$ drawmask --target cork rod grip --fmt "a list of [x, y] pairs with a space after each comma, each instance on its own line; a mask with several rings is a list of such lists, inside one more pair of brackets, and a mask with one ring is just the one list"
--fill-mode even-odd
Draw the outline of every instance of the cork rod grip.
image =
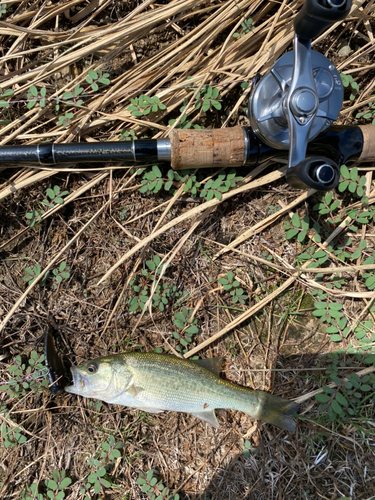
[[375, 161], [375, 125], [362, 125], [358, 127], [361, 129], [363, 136], [363, 148], [360, 156], [358, 160], [359, 162], [364, 161]]
[[172, 130], [169, 137], [171, 142], [171, 166], [175, 170], [216, 167], [214, 168], [243, 166], [245, 158], [245, 138], [243, 129], [239, 127], [231, 128], [197, 130], [177, 129]]

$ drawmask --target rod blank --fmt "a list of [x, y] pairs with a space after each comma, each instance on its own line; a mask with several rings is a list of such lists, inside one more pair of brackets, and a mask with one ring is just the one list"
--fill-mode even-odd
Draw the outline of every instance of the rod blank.
[[0, 164], [5, 163], [17, 163], [36, 162], [42, 165], [48, 165], [60, 163], [89, 162], [120, 161], [138, 162], [143, 161], [148, 163], [158, 161], [158, 140], [136, 141], [97, 143], [43, 144], [28, 146], [5, 146], [0, 148]]

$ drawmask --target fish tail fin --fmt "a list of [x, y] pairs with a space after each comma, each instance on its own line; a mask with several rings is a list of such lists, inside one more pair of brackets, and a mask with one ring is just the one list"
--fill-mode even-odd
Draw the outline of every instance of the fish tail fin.
[[290, 432], [294, 432], [296, 427], [295, 422], [291, 416], [297, 412], [299, 405], [292, 401], [260, 391], [255, 391], [258, 393], [259, 407], [256, 418], [279, 427]]

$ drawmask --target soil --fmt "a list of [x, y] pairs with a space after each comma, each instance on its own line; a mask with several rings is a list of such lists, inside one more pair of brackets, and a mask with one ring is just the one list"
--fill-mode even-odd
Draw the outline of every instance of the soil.
[[[224, 357], [223, 377], [236, 383], [293, 399], [311, 393], [327, 383], [328, 354], [336, 349], [323, 323], [314, 316], [314, 287], [301, 277], [267, 303], [267, 296], [280, 289], [293, 272], [296, 258], [309, 245], [285, 237], [285, 225], [290, 219], [288, 212], [276, 217], [281, 202], [287, 207], [301, 194], [280, 179], [220, 201], [189, 236], [184, 239], [197, 219], [194, 210], [205, 201], [187, 192], [173, 200], [170, 191], [139, 192], [143, 175], [135, 175], [132, 167], [101, 163], [93, 165], [60, 165], [48, 178], [37, 177], [47, 171], [36, 165], [0, 167], [0, 321], [1, 424], [0, 497], [6, 499], [47, 498], [47, 482], [55, 471], [65, 471], [72, 482], [64, 491], [67, 500], [90, 498], [124, 500], [149, 498], [136, 481], [149, 470], [182, 500], [266, 500], [373, 499], [375, 472], [372, 399], [361, 418], [333, 422], [320, 413], [313, 394], [301, 404], [296, 433], [291, 434], [232, 410], [218, 410], [219, 430], [187, 414], [168, 412], [155, 415], [62, 393], [55, 395], [39, 381], [36, 388], [22, 387], [26, 373], [14, 377], [11, 370], [20, 355], [26, 367], [34, 351], [41, 357], [45, 332], [52, 330], [58, 351], [68, 367], [102, 355], [128, 351], [152, 352], [157, 349], [182, 355], [198, 347], [198, 357]], [[8, 3], [6, 14], [0, 21], [0, 87], [15, 91], [10, 107], [4, 107], [0, 119], [2, 145], [34, 144], [38, 142], [88, 142], [124, 140], [124, 132], [132, 130], [137, 138], [168, 136], [169, 121], [187, 113], [187, 120], [202, 127], [245, 125], [247, 96], [241, 84], [268, 70], [281, 54], [291, 49], [292, 14], [301, 6], [296, 1], [277, 3], [248, 0], [234, 3], [228, 0], [115, 1], [106, 3], [36, 2]], [[375, 27], [371, 1], [364, 1], [359, 15], [354, 14], [314, 45], [361, 86], [353, 104], [348, 86], [339, 123], [356, 123], [355, 113], [367, 108], [374, 84], [372, 69], [367, 69], [374, 50], [363, 49]], [[172, 292], [164, 307], [132, 311], [129, 303], [137, 293], [135, 275], [149, 292], [152, 282], [149, 263], [156, 258], [172, 257], [160, 284]], [[197, 87], [189, 86], [188, 75], [194, 83], [220, 88], [221, 109], [205, 111], [181, 108]], [[168, 109], [135, 118], [127, 109], [140, 94], [157, 95]], [[173, 317], [184, 308], [194, 315], [199, 331], [184, 346], [173, 333], [178, 330]], [[185, 214], [185, 220], [151, 240], [108, 275], [109, 270], [137, 244], [159, 228]], [[273, 213], [276, 219], [219, 257], [217, 252]], [[229, 323], [264, 300], [264, 305], [246, 320], [206, 346], [200, 347]], [[232, 272], [247, 299], [236, 301], [217, 281]], [[349, 319], [355, 321], [365, 307], [366, 299], [339, 297]], [[57, 111], [55, 101], [27, 108], [31, 86], [61, 100]], [[102, 463], [111, 486], [102, 486], [99, 492], [84, 486]], [[320, 198], [315, 194], [291, 210], [322, 222], [313, 207]], [[94, 91], [86, 79], [89, 69], [108, 74], [111, 83]], [[68, 106], [62, 94], [80, 84], [91, 97]], [[123, 444], [120, 457], [111, 461], [102, 450], [110, 435]], [[354, 274], [344, 273], [346, 292], [368, 292]], [[52, 264], [46, 283], [29, 288], [27, 267], [36, 276]], [[365, 234], [369, 254], [375, 251], [372, 223]], [[54, 203], [47, 190], [57, 186], [66, 201]], [[344, 39], [349, 39], [353, 52], [337, 56]], [[255, 30], [244, 34], [241, 21], [252, 18]], [[75, 115], [65, 128], [58, 118], [71, 111]], [[335, 192], [346, 207], [358, 201]], [[202, 183], [219, 172], [207, 169], [200, 177]], [[16, 394], [8, 389], [12, 379], [21, 382]], [[26, 492], [35, 482], [42, 497]], [[260, 177], [283, 166], [275, 161]], [[17, 427], [27, 440], [15, 443]], [[237, 170], [241, 178], [249, 175], [249, 167]], [[161, 166], [162, 175], [166, 183], [169, 166]], [[359, 233], [351, 235], [355, 245], [362, 239]], [[232, 38], [234, 31], [246, 36]], [[35, 225], [29, 225], [34, 210]]]

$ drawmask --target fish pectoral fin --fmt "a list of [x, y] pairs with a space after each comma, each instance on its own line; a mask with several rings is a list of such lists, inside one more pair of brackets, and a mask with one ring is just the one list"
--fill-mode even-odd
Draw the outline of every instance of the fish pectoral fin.
[[131, 396], [136, 397], [140, 394], [139, 393], [143, 391], [144, 389], [143, 387], [134, 385], [136, 384], [134, 382], [133, 380], [128, 386], [125, 391], [126, 392], [130, 394]]
[[217, 375], [219, 375], [222, 367], [223, 360], [222, 356], [217, 358], [209, 358], [194, 360], [195, 363], [201, 366]]
[[204, 411], [192, 413], [192, 415], [214, 426], [215, 427], [219, 428], [220, 426], [217, 420], [214, 410], [209, 410], [211, 411]]
[[146, 407], [137, 407], [137, 410], [144, 411], [150, 413], [160, 413], [164, 411], [164, 410], [152, 408]]

